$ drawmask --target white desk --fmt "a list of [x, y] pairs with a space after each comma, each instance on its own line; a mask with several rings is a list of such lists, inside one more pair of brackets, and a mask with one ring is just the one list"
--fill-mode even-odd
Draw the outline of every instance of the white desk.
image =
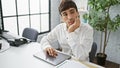
[[[38, 43], [33, 42], [28, 44], [27, 44], [19, 46], [20, 47], [12, 47], [12, 46], [7, 50], [1, 53], [0, 54], [0, 68], [43, 68], [41, 67], [48, 68], [54, 68], [56, 67], [52, 65], [45, 62], [41, 60], [39, 60], [32, 55], [37, 52], [38, 52], [40, 48], [40, 44]], [[95, 65], [88, 62], [83, 62], [86, 64]], [[91, 67], [94, 68], [92, 67], [97, 68], [101, 68], [99, 66], [97, 67], [93, 67], [95, 66]]]
[[6, 40], [0, 39], [1, 46], [0, 53], [5, 51], [9, 49], [10, 47], [9, 43], [6, 43]]

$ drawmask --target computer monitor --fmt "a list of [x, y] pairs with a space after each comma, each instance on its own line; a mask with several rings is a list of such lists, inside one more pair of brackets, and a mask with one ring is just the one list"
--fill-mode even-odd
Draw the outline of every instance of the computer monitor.
[[2, 9], [1, 4], [1, 0], [0, 1], [0, 33], [1, 35], [4, 30], [2, 17]]
[[[2, 20], [1, 17], [1, 13], [0, 16], [0, 34], [2, 34], [3, 28]], [[0, 10], [0, 12], [1, 12], [1, 11]]]
[[[1, 14], [0, 15], [0, 34], [2, 34], [2, 23], [1, 18]], [[0, 12], [1, 13], [1, 10]]]

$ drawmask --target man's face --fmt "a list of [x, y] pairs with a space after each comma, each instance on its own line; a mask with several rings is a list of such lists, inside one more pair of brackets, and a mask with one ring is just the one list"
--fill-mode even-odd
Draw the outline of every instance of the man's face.
[[67, 27], [67, 28], [75, 22], [75, 20], [79, 15], [79, 14], [76, 10], [75, 8], [70, 8], [66, 10], [61, 12], [61, 16], [63, 21], [66, 23]]

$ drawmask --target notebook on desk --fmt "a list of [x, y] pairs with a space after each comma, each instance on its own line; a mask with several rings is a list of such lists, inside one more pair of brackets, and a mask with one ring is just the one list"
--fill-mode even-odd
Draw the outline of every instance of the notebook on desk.
[[34, 54], [35, 57], [46, 62], [51, 64], [55, 66], [65, 61], [66, 60], [71, 58], [71, 56], [65, 54], [58, 51], [57, 52], [58, 55], [56, 57], [52, 57], [46, 54], [42, 51], [40, 52], [38, 52]]
[[87, 66], [88, 65], [82, 64], [82, 63], [75, 60], [69, 60], [65, 61], [65, 62], [61, 64], [56, 66], [56, 68], [92, 68]]

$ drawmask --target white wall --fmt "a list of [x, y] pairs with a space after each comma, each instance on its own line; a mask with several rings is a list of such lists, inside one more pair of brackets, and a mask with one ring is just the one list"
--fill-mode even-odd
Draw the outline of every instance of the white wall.
[[73, 0], [76, 4], [78, 9], [80, 9], [87, 10], [87, 6], [88, 0]]
[[[57, 25], [60, 23], [60, 15], [58, 9], [59, 3], [60, 5], [60, 0], [51, 0], [51, 30]], [[41, 39], [44, 35], [46, 35], [47, 34], [48, 33], [39, 35], [38, 40], [39, 43]]]
[[60, 5], [60, 0], [51, 0], [51, 26], [52, 30], [54, 27], [60, 23], [60, 15], [58, 9], [59, 3]]

